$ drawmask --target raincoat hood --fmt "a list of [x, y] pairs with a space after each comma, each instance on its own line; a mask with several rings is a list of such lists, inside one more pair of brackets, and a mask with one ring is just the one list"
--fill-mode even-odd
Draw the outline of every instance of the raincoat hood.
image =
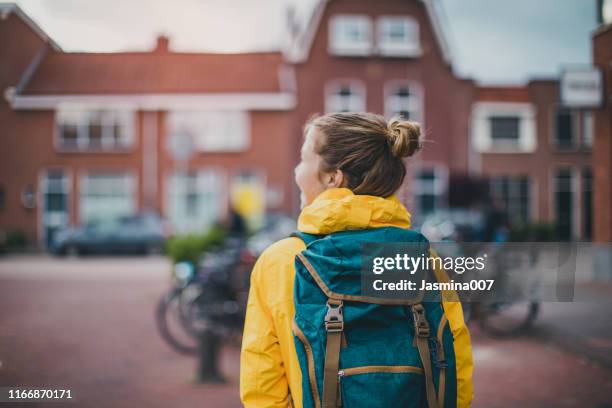
[[315, 198], [312, 203], [303, 209], [298, 220], [298, 230], [305, 233], [314, 234], [329, 234], [342, 231], [382, 227], [389, 227], [410, 228], [410, 221], [411, 217], [409, 213], [396, 196], [391, 196], [387, 198], [365, 195], [356, 195], [348, 188], [333, 188], [325, 191]]

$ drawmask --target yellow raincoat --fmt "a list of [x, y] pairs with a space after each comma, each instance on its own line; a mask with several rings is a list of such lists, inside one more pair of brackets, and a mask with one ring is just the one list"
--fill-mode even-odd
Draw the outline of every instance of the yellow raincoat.
[[[291, 237], [284, 239], [272, 245], [261, 255], [253, 269], [242, 344], [240, 376], [240, 397], [246, 408], [273, 407], [288, 407], [291, 400], [295, 407], [302, 407], [302, 379], [291, 327], [294, 314], [293, 292], [295, 255], [306, 248], [300, 239]], [[385, 198], [354, 194], [347, 188], [333, 188], [325, 191], [303, 210], [298, 220], [298, 231], [315, 234], [327, 234], [339, 231], [392, 226], [410, 228], [410, 215], [396, 197]], [[469, 333], [465, 325], [460, 303], [443, 301], [443, 306], [453, 334], [457, 369], [457, 399], [459, 408], [469, 406], [472, 399], [472, 357]], [[443, 270], [435, 270], [437, 281], [447, 281], [448, 277]]]

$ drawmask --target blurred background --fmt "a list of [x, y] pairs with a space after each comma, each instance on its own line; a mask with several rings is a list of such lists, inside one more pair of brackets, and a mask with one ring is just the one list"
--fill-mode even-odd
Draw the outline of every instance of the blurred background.
[[[407, 161], [408, 175], [398, 195], [411, 213], [414, 226], [435, 242], [565, 242], [576, 248], [574, 284], [596, 291], [592, 301], [479, 306], [473, 314], [476, 407], [612, 406], [612, 326], [606, 313], [612, 301], [612, 24], [612, 0], [527, 1], [443, 0], [298, 0], [218, 1], [211, 0], [78, 2], [67, 0], [27, 0], [0, 4], [0, 360], [0, 386], [60, 385], [73, 388], [78, 401], [87, 406], [237, 406], [240, 335], [250, 270], [258, 255], [271, 243], [292, 233], [299, 210], [299, 194], [293, 182], [305, 121], [316, 112], [367, 111], [421, 122], [427, 141], [421, 153]], [[511, 310], [509, 324], [498, 326], [500, 311]]]

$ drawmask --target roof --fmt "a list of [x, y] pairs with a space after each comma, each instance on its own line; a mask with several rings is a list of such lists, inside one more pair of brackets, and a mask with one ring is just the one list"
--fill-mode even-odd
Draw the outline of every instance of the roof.
[[0, 3], [0, 15], [3, 17], [7, 16], [12, 13], [13, 13], [25, 22], [42, 40], [50, 44], [53, 49], [59, 52], [61, 49], [57, 43], [52, 39], [20, 8], [17, 4], [13, 3]]
[[[304, 62], [308, 59], [311, 47], [320, 24], [327, 4], [331, 0], [318, 0], [316, 5], [304, 30], [298, 34], [294, 41], [290, 42], [289, 46], [285, 51], [285, 55], [288, 60], [292, 62], [299, 63]], [[438, 4], [433, 0], [420, 0], [424, 5], [437, 41], [442, 53], [444, 59], [447, 64], [452, 65], [452, 52], [450, 44], [444, 31], [444, 27], [441, 20], [441, 11], [436, 9]]]
[[280, 53], [208, 54], [195, 54], [164, 52], [102, 53], [73, 53], [49, 52], [20, 93], [27, 95], [56, 94], [147, 94], [180, 93], [245, 93], [280, 92], [282, 87], [280, 71], [282, 67], [282, 57]]

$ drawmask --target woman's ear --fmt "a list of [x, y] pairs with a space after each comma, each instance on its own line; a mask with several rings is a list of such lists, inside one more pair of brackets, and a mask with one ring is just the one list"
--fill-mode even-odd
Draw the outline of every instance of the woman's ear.
[[333, 188], [344, 187], [345, 183], [345, 178], [343, 172], [339, 169], [331, 173], [328, 173], [327, 178], [328, 176], [327, 183], [327, 188]]

